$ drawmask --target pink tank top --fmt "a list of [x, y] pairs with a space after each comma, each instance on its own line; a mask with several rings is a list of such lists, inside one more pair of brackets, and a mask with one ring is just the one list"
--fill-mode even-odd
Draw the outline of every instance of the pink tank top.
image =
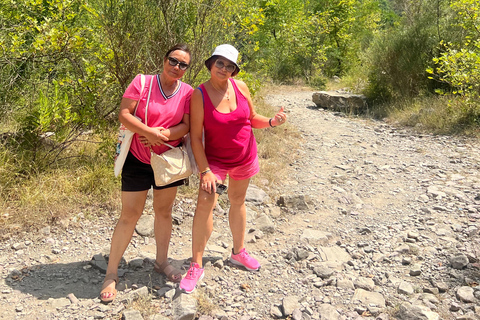
[[204, 114], [205, 153], [209, 164], [214, 165], [223, 169], [229, 169], [252, 163], [256, 159], [257, 153], [257, 147], [250, 120], [250, 110], [247, 99], [243, 95], [236, 85], [234, 80], [230, 79], [234, 89], [236, 98], [237, 108], [233, 111], [229, 113], [222, 113], [218, 112], [212, 103], [203, 84], [199, 86], [203, 94]]

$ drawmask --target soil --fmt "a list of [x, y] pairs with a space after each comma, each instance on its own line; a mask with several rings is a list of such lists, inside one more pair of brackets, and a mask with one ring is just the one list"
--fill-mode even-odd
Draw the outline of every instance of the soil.
[[[289, 124], [299, 130], [302, 136], [298, 150], [282, 150], [288, 160], [287, 173], [278, 185], [264, 189], [270, 196], [259, 202], [248, 202], [247, 250], [263, 264], [259, 272], [250, 272], [231, 265], [228, 260], [232, 242], [228, 224], [228, 195], [222, 195], [219, 208], [214, 211], [214, 230], [204, 257], [205, 277], [194, 295], [198, 300], [196, 318], [251, 319], [400, 319], [404, 308], [421, 305], [425, 315], [407, 319], [478, 319], [478, 239], [480, 212], [480, 149], [476, 140], [458, 137], [421, 134], [383, 122], [349, 116], [317, 107], [312, 101], [312, 91], [283, 87], [266, 96], [265, 101], [275, 107], [285, 106]], [[180, 319], [181, 310], [174, 303], [181, 295], [173, 284], [154, 272], [155, 242], [152, 237], [135, 234], [124, 256], [117, 300], [109, 305], [100, 304], [98, 296], [104, 275], [100, 263], [92, 263], [93, 257], [108, 256], [109, 243], [118, 214], [92, 216], [77, 211], [66, 223], [8, 239], [0, 243], [0, 319], [127, 319], [129, 310], [139, 309], [144, 319]], [[186, 272], [191, 254], [191, 228], [195, 202], [193, 197], [179, 196], [174, 207], [174, 222], [170, 250], [172, 263]], [[149, 292], [142, 303], [125, 299], [136, 290], [146, 286]], [[381, 295], [384, 303], [359, 298], [359, 292]], [[472, 288], [471, 301], [459, 294], [458, 289]], [[455, 257], [466, 257], [467, 261], [459, 266], [451, 261]], [[150, 198], [143, 215], [152, 215]], [[414, 290], [399, 290], [399, 284], [409, 284]]]

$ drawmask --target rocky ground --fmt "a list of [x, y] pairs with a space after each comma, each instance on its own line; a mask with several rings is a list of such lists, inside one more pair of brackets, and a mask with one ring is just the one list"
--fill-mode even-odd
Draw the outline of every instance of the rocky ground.
[[[98, 298], [110, 239], [117, 217], [93, 217], [79, 212], [63, 227], [47, 227], [38, 232], [7, 240], [0, 244], [0, 319], [7, 319], [199, 319], [328, 319], [480, 319], [479, 255], [480, 193], [480, 151], [477, 142], [453, 137], [420, 135], [379, 122], [347, 117], [339, 113], [317, 108], [312, 102], [312, 92], [288, 89], [267, 96], [265, 101], [275, 106], [285, 106], [289, 116], [289, 122], [301, 132], [300, 150], [293, 155], [279, 147], [291, 161], [284, 181], [274, 190], [267, 190], [271, 198], [260, 188], [250, 187], [248, 198], [247, 250], [263, 264], [260, 272], [248, 272], [227, 263], [231, 242], [227, 216], [220, 206], [215, 212], [214, 230], [205, 255], [205, 276], [199, 288], [191, 295], [181, 294], [174, 285], [152, 271], [155, 248], [151, 227], [152, 211], [149, 203], [125, 256], [117, 301], [108, 305], [101, 304]], [[191, 226], [195, 203], [193, 199], [179, 197], [174, 209], [174, 225], [170, 253], [172, 263], [186, 271], [189, 262]], [[226, 195], [221, 197], [221, 207], [228, 208]]]

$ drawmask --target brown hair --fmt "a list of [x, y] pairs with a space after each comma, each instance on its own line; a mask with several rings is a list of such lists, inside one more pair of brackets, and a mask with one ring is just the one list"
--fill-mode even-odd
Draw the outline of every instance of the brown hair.
[[164, 57], [164, 59], [168, 58], [171, 52], [178, 50], [183, 51], [189, 54], [190, 58], [191, 57], [191, 53], [190, 50], [186, 44], [176, 44], [167, 51]]

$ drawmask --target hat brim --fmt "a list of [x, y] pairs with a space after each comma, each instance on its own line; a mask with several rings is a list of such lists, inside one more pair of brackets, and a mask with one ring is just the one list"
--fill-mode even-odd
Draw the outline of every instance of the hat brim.
[[205, 65], [209, 70], [209, 65], [212, 63], [215, 58], [222, 57], [226, 59], [232, 63], [236, 66], [236, 70], [232, 73], [232, 77], [238, 74], [240, 70], [240, 68], [237, 63], [236, 63], [221, 55], [212, 55], [211, 57], [206, 60], [205, 61]]

